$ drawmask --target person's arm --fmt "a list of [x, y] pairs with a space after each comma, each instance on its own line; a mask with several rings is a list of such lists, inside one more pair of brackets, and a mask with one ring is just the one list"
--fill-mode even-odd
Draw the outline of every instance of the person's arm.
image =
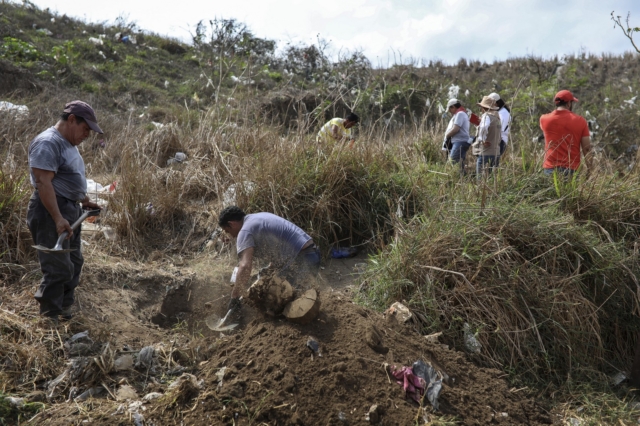
[[460, 126], [456, 124], [454, 124], [451, 130], [445, 134], [445, 138], [449, 138], [452, 137], [460, 131]]
[[584, 157], [584, 160], [587, 166], [587, 174], [590, 174], [593, 170], [593, 154], [591, 146], [590, 136], [583, 136], [581, 139], [581, 147], [582, 153]]
[[52, 171], [35, 168], [32, 168], [36, 183], [36, 187], [40, 198], [44, 206], [51, 216], [56, 226], [56, 232], [59, 235], [66, 231], [69, 233], [67, 239], [73, 235], [73, 231], [69, 223], [61, 214], [57, 202], [54, 187], [53, 189], [52, 180], [56, 174]]
[[245, 290], [250, 279], [251, 272], [252, 268], [252, 263], [254, 252], [254, 247], [250, 247], [240, 252], [240, 257], [236, 279], [231, 295], [231, 299], [236, 299], [240, 297]]

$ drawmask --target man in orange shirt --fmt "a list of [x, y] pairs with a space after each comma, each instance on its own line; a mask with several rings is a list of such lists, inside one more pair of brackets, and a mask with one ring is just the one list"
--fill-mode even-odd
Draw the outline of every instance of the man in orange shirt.
[[552, 174], [556, 171], [565, 175], [571, 175], [579, 168], [581, 160], [580, 150], [587, 165], [587, 175], [593, 170], [590, 135], [587, 122], [584, 118], [572, 112], [574, 103], [578, 101], [569, 90], [561, 90], [553, 97], [556, 108], [552, 113], [541, 115], [540, 126], [545, 136], [545, 156], [543, 166], [545, 174]]

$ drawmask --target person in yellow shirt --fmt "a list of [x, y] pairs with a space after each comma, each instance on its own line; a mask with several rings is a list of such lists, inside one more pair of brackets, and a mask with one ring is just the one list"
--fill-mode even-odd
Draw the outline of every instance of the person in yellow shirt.
[[318, 133], [316, 139], [318, 143], [327, 142], [336, 142], [349, 140], [353, 144], [355, 138], [352, 133], [351, 128], [359, 122], [359, 117], [354, 113], [349, 113], [344, 119], [340, 118], [334, 118], [324, 124]]

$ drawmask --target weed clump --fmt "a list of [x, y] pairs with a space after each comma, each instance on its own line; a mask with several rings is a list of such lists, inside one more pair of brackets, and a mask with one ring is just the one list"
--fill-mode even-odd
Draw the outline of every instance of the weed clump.
[[571, 215], [562, 212], [557, 203], [541, 206], [522, 201], [514, 205], [496, 200], [482, 209], [473, 207], [442, 217], [446, 209], [416, 217], [408, 223], [397, 225], [394, 243], [372, 258], [372, 266], [364, 276], [360, 298], [365, 303], [381, 309], [398, 300], [406, 300], [421, 317], [423, 332], [443, 331], [449, 341], [459, 348], [465, 348], [463, 326], [469, 323], [484, 349], [477, 357], [484, 364], [505, 368], [520, 380], [537, 383], [551, 381], [555, 383], [597, 375], [611, 369], [611, 365], [623, 365], [632, 357], [631, 346], [621, 347], [614, 342], [632, 341], [640, 328], [638, 300], [633, 282], [639, 273], [637, 255], [626, 252], [623, 245], [603, 238], [598, 226], [583, 226]]

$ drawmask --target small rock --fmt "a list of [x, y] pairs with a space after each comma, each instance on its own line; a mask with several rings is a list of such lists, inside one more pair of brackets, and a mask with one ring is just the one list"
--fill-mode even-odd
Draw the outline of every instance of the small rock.
[[385, 314], [389, 315], [396, 320], [399, 324], [404, 324], [408, 322], [412, 319], [413, 315], [409, 309], [404, 305], [399, 302], [396, 302], [391, 305], [391, 307], [385, 311]]
[[203, 305], [207, 308], [211, 308], [212, 306], [212, 302], [207, 302]]

